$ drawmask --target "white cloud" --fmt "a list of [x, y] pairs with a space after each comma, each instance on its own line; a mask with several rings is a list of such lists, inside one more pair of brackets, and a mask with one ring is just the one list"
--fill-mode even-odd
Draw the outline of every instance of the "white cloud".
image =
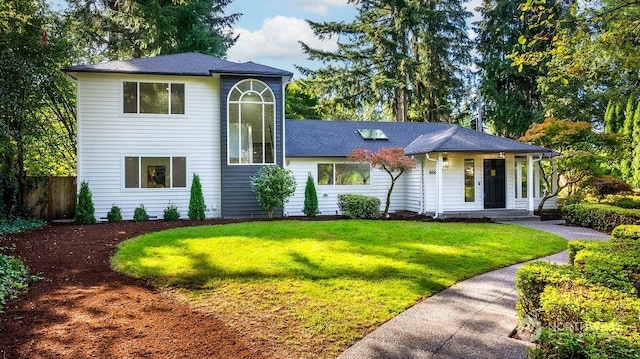
[[248, 61], [253, 61], [260, 62], [263, 58], [278, 59], [286, 59], [291, 62], [303, 60], [306, 58], [301, 49], [299, 41], [303, 42], [314, 48], [332, 51], [337, 49], [337, 40], [329, 40], [321, 41], [314, 35], [310, 27], [304, 20], [297, 18], [281, 16], [277, 16], [273, 18], [268, 18], [264, 20], [262, 26], [259, 30], [252, 32], [243, 28], [236, 28], [236, 34], [240, 35], [238, 40], [235, 45], [228, 50], [227, 55], [229, 60], [241, 62]]
[[288, 1], [288, 3], [292, 3], [293, 7], [297, 8], [297, 9], [310, 12], [321, 15], [327, 15], [331, 7], [344, 7], [349, 5], [347, 0], [317, 0], [313, 1], [305, 0], [294, 0], [292, 1]]

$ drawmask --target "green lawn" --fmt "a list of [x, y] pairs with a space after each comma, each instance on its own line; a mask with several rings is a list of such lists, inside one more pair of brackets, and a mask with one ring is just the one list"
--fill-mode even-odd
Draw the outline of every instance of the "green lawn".
[[197, 306], [230, 321], [238, 330], [254, 332], [263, 339], [285, 347], [297, 357], [322, 355], [330, 358], [369, 331], [417, 302], [459, 281], [493, 269], [560, 251], [566, 247], [566, 242], [559, 237], [532, 229], [501, 224], [430, 223], [395, 221], [372, 221], [348, 220], [315, 222], [289, 220], [182, 228], [144, 235], [121, 244], [111, 263], [115, 269], [134, 277], [151, 279], [156, 285], [177, 287]]

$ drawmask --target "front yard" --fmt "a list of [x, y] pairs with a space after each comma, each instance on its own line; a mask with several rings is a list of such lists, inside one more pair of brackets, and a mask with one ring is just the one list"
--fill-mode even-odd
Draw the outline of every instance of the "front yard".
[[144, 235], [122, 244], [111, 262], [115, 269], [134, 277], [150, 279], [155, 285], [175, 288], [179, 295], [202, 311], [218, 316], [235, 329], [251, 337], [253, 343], [268, 342], [286, 348], [287, 354], [297, 357], [332, 357], [373, 329], [417, 302], [457, 282], [487, 271], [560, 251], [567, 246], [564, 240], [551, 234], [515, 226], [498, 224], [430, 223], [395, 221], [372, 221], [343, 220], [318, 222], [298, 221], [276, 221], [182, 228]]

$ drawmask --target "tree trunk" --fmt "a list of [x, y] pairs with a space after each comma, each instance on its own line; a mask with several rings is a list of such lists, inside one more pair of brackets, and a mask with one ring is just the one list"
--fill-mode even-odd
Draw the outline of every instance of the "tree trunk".
[[386, 219], [387, 214], [388, 215], [390, 204], [391, 196], [397, 177], [395, 178], [396, 179], [392, 178], [392, 181], [387, 193], [386, 200], [385, 208], [383, 214], [383, 215]]

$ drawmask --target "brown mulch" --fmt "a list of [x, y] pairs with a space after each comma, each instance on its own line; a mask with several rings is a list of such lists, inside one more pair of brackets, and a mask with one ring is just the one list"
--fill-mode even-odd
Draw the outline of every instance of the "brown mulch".
[[[153, 221], [142, 223], [127, 222], [86, 226], [70, 225], [51, 225], [46, 228], [16, 235], [2, 241], [0, 245], [10, 248], [6, 252], [23, 260], [31, 272], [40, 274], [44, 278], [32, 284], [17, 300], [9, 301], [0, 317], [0, 358], [242, 358], [261, 358], [270, 356], [271, 348], [255, 346], [246, 333], [236, 332], [215, 316], [198, 312], [164, 292], [153, 288], [141, 281], [129, 278], [112, 270], [108, 263], [119, 242], [144, 233], [180, 226], [202, 225], [203, 222], [180, 221], [176, 222]], [[207, 223], [227, 223], [218, 220]]]

